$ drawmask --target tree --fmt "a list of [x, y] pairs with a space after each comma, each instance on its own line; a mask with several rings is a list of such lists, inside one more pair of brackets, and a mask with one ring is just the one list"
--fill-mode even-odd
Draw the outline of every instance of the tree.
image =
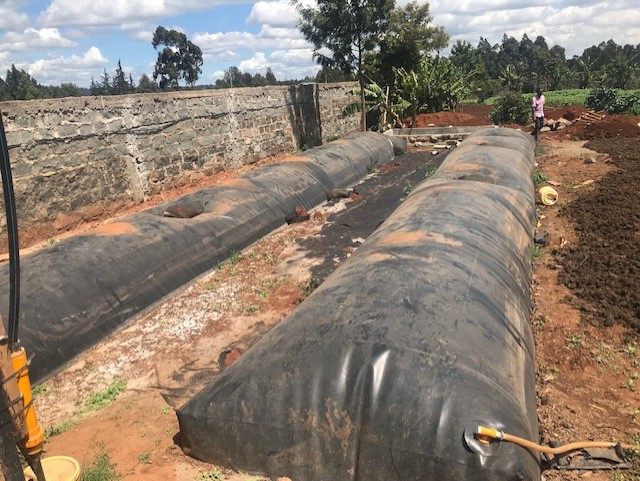
[[489, 78], [496, 79], [500, 72], [499, 56], [498, 54], [499, 44], [491, 45], [486, 38], [481, 37], [480, 36], [480, 40], [476, 50], [485, 67], [485, 69]]
[[[306, 39], [314, 45], [314, 58], [323, 66], [338, 68], [348, 74], [355, 72], [357, 73], [361, 96], [361, 128], [366, 131], [365, 86], [365, 80], [363, 74], [363, 66], [365, 54], [373, 50], [378, 44], [389, 23], [390, 14], [394, 5], [394, 0], [317, 0], [317, 6], [304, 7], [302, 0], [292, 0], [300, 15], [299, 29]], [[322, 53], [324, 47], [331, 52], [331, 56]]]
[[0, 78], [0, 101], [8, 101], [13, 100], [13, 98], [10, 91], [8, 86], [4, 80]]
[[111, 84], [110, 77], [108, 73], [105, 68], [104, 70], [103, 68], [103, 74], [101, 78], [100, 91], [102, 96], [103, 95], [110, 95], [111, 93]]
[[593, 59], [590, 54], [585, 50], [582, 56], [577, 59], [577, 61], [580, 77], [580, 88], [584, 89], [589, 87], [591, 83], [596, 59]]
[[549, 51], [549, 56], [547, 68], [547, 75], [549, 82], [549, 86], [550, 90], [558, 90], [564, 81], [566, 87], [566, 82], [573, 78], [573, 74], [567, 66], [567, 63], [565, 55], [565, 49], [559, 45], [554, 45]]
[[266, 79], [262, 74], [258, 73], [255, 73], [251, 81], [251, 85], [257, 87], [269, 85]]
[[200, 48], [187, 39], [186, 35], [175, 30], [168, 30], [161, 26], [157, 26], [152, 42], [153, 47], [157, 50], [159, 46], [164, 45], [163, 49], [159, 51], [153, 75], [154, 79], [160, 78], [159, 84], [161, 89], [172, 88], [179, 88], [179, 80], [184, 79], [187, 85], [193, 86], [202, 72], [201, 67], [203, 63], [202, 56], [202, 52]]
[[470, 92], [481, 101], [489, 97], [493, 96], [498, 88], [497, 82], [489, 77], [484, 62], [480, 56], [479, 49], [474, 48], [470, 42], [458, 40], [451, 50], [450, 60], [467, 80]]
[[5, 82], [10, 95], [13, 100], [30, 100], [44, 97], [43, 89], [36, 80], [31, 77], [25, 70], [19, 70], [12, 64], [11, 69], [7, 70], [7, 74]]
[[388, 27], [386, 33], [380, 41], [380, 51], [376, 57], [378, 69], [385, 84], [392, 85], [394, 80], [394, 69], [403, 68], [408, 71], [417, 69], [423, 57], [434, 51], [438, 51], [447, 47], [450, 38], [442, 26], [431, 26], [432, 18], [429, 13], [429, 3], [418, 4], [415, 0], [403, 7], [395, 8], [391, 13]]
[[73, 83], [61, 83], [60, 87], [51, 87], [53, 95], [56, 97], [64, 98], [65, 97], [76, 97], [81, 95], [79, 88]]
[[158, 91], [158, 86], [155, 80], [151, 80], [146, 74], [142, 74], [139, 80], [138, 88], [138, 92], [143, 93], [147, 93], [154, 92]]
[[467, 78], [461, 73], [449, 58], [437, 56], [435, 58], [427, 57], [423, 59], [417, 70], [408, 72], [401, 68], [397, 70], [399, 87], [398, 95], [407, 102], [409, 109], [409, 114], [413, 116], [414, 122], [417, 114], [421, 112], [434, 112], [442, 110], [454, 110], [468, 92]]
[[268, 85], [275, 85], [277, 84], [277, 80], [271, 68], [272, 67], [267, 67], [265, 78]]
[[118, 62], [113, 80], [112, 87], [112, 93], [118, 95], [125, 94], [129, 92], [129, 86], [128, 82], [121, 65], [121, 61], [119, 59]]
[[216, 87], [221, 88], [229, 88], [240, 87], [244, 86], [244, 75], [237, 66], [233, 66], [226, 69], [221, 79], [216, 80]]
[[90, 92], [92, 96], [97, 96], [101, 94], [101, 89], [100, 85], [96, 82], [92, 75], [91, 77], [90, 88]]
[[604, 66], [604, 82], [606, 86], [614, 88], [625, 89], [630, 80], [633, 72], [631, 64], [627, 57], [620, 51], [611, 62]]
[[340, 69], [328, 67], [323, 66], [318, 72], [315, 77], [315, 82], [322, 83], [332, 83], [339, 82], [352, 81], [354, 77], [350, 74], [343, 73]]

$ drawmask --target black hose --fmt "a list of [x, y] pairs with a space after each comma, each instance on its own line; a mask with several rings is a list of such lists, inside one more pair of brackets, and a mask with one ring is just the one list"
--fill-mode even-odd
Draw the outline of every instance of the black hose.
[[9, 346], [15, 346], [18, 341], [19, 311], [20, 283], [19, 246], [17, 219], [11, 169], [8, 149], [2, 116], [2, 112], [0, 112], [0, 171], [2, 179], [7, 225], [8, 244], [10, 268], [10, 291], [8, 325]]

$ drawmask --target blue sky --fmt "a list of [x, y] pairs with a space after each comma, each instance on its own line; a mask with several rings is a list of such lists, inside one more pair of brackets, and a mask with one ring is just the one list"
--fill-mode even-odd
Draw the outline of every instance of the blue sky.
[[[297, 78], [315, 74], [318, 68], [312, 58], [312, 50], [296, 29], [296, 14], [287, 0], [0, 0], [0, 72], [4, 73], [12, 63], [28, 72], [42, 84], [72, 82], [87, 87], [92, 76], [98, 80], [104, 68], [112, 73], [119, 59], [136, 81], [143, 72], [151, 75], [157, 54], [151, 46], [152, 33], [158, 25], [182, 31], [203, 50], [204, 63], [199, 83], [213, 83], [227, 67], [235, 65], [244, 71], [264, 73], [270, 66], [278, 79]], [[431, 0], [431, 11], [436, 25], [443, 25], [454, 41], [459, 38], [477, 44], [480, 35], [498, 43], [505, 32], [519, 39], [526, 32], [531, 39], [543, 34], [551, 45], [558, 43], [567, 49], [567, 56], [581, 53], [584, 48], [611, 38], [620, 43], [640, 44], [640, 0], [621, 0], [614, 2], [591, 0], [575, 1], [549, 0]], [[397, 5], [405, 4], [408, 0], [398, 0]]]

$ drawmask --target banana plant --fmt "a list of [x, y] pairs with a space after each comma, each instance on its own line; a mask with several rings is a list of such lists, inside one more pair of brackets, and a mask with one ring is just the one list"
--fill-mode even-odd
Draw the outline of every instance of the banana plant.
[[[364, 92], [365, 96], [365, 111], [368, 113], [374, 112], [378, 123], [377, 127], [379, 131], [385, 130], [390, 126], [402, 126], [400, 115], [407, 107], [408, 103], [396, 96], [390, 95], [390, 87], [383, 88], [374, 82], [365, 84]], [[355, 101], [346, 106], [342, 113], [345, 115], [350, 115], [361, 111], [361, 102]], [[354, 88], [350, 93], [360, 99], [361, 92], [359, 88]]]

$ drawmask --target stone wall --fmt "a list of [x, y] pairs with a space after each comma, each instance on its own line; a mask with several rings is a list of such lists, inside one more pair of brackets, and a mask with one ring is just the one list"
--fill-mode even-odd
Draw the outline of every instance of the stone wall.
[[141, 202], [164, 190], [190, 183], [217, 172], [252, 163], [266, 156], [308, 148], [358, 129], [358, 115], [343, 117], [342, 110], [353, 98], [349, 91], [355, 86], [350, 83], [336, 84], [309, 84], [223, 90], [193, 91], [106, 97], [86, 97], [1, 103], [12, 165], [21, 234], [36, 229], [53, 234], [69, 227], [76, 222], [110, 214], [123, 207]]

